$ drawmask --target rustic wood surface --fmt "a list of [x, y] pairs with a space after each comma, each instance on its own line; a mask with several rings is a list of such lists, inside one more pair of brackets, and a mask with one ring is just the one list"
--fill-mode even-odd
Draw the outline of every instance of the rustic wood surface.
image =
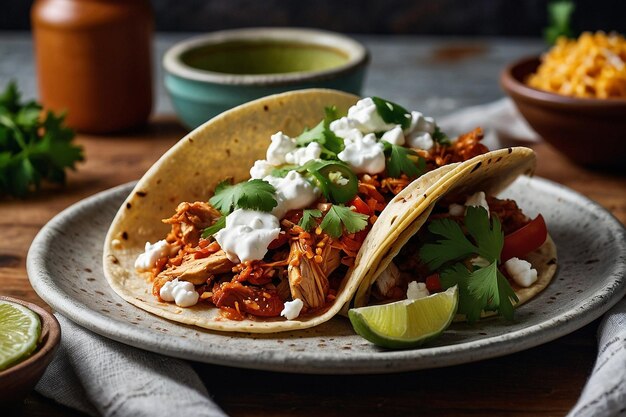
[[[229, 414], [235, 416], [337, 416], [350, 414], [363, 416], [386, 415], [436, 415], [562, 416], [573, 406], [593, 365], [596, 352], [596, 321], [580, 330], [545, 345], [503, 357], [465, 365], [393, 375], [349, 376], [322, 376], [294, 375], [237, 369], [201, 364], [195, 365], [213, 398]], [[30, 286], [25, 269], [26, 254], [31, 241], [42, 226], [62, 209], [96, 192], [139, 178], [159, 156], [186, 133], [172, 117], [163, 116], [153, 120], [146, 128], [135, 133], [112, 137], [79, 136], [77, 141], [85, 147], [86, 162], [79, 165], [77, 171], [70, 173], [67, 186], [62, 188], [49, 188], [24, 200], [0, 200], [0, 222], [2, 229], [0, 244], [0, 294], [17, 297], [47, 307]], [[539, 161], [537, 175], [562, 183], [597, 201], [615, 215], [622, 223], [626, 223], [626, 178], [623, 174], [593, 171], [573, 165], [545, 144], [534, 145]], [[33, 393], [25, 401], [22, 412], [26, 416], [71, 416], [80, 414]]]

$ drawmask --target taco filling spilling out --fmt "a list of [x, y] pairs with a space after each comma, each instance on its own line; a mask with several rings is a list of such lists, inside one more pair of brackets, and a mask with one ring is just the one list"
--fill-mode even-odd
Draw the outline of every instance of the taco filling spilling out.
[[[395, 257], [378, 276], [370, 288], [363, 286], [357, 294], [357, 304], [380, 304], [405, 299], [419, 299], [455, 286], [459, 289], [459, 317], [472, 322], [491, 312], [512, 320], [514, 306], [520, 302], [520, 293], [526, 302], [524, 293], [534, 286], [539, 279], [545, 280], [552, 272], [550, 266], [555, 260], [556, 255], [548, 234], [545, 222], [540, 213], [533, 219], [526, 216], [513, 200], [499, 199], [479, 191], [468, 195], [458, 194], [446, 195], [437, 203], [417, 232], [404, 243]], [[541, 247], [545, 254], [540, 261], [535, 254]]]
[[[162, 220], [172, 228], [163, 239], [145, 245], [145, 252], [136, 257], [135, 270], [148, 275], [152, 283], [152, 293], [158, 300], [184, 308], [203, 305], [220, 310], [222, 320], [301, 319], [324, 313], [333, 305], [344, 279], [354, 265], [361, 246], [380, 215], [394, 197], [422, 175], [445, 165], [467, 161], [489, 151], [481, 142], [482, 132], [478, 129], [451, 141], [442, 133], [433, 119], [377, 97], [361, 99], [342, 116], [334, 107], [327, 108], [324, 119], [295, 138], [278, 131], [269, 138], [265, 159], [256, 161], [251, 168], [249, 181], [232, 183], [226, 171], [208, 201], [180, 202], [171, 217]], [[463, 271], [463, 276], [477, 274], [472, 265], [489, 264], [498, 271], [498, 284], [505, 276], [528, 283], [533, 279], [522, 264], [515, 264], [510, 271], [499, 263], [501, 255], [495, 256], [496, 237], [473, 234], [474, 222], [504, 230], [505, 235], [531, 224], [512, 201], [501, 201], [484, 195], [461, 201], [444, 201], [437, 205], [427, 227], [410, 240], [399, 260], [389, 266], [376, 282], [373, 297], [382, 301], [400, 298], [404, 295], [432, 292], [446, 287], [450, 279], [445, 271], [435, 273], [443, 264]], [[451, 259], [437, 255], [436, 247], [451, 236], [437, 234], [437, 230], [450, 228], [461, 238], [468, 232], [463, 253]], [[478, 221], [476, 205], [488, 208]], [[410, 255], [423, 243], [419, 258]], [[483, 243], [490, 246], [491, 252], [483, 253]], [[489, 309], [493, 302], [491, 298], [484, 308]], [[468, 253], [470, 247], [478, 249]]]

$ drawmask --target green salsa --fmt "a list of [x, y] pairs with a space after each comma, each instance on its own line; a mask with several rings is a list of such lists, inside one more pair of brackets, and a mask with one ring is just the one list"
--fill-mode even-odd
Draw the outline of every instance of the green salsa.
[[208, 71], [231, 74], [273, 74], [323, 70], [344, 65], [348, 60], [348, 56], [340, 50], [319, 45], [261, 40], [263, 41], [234, 41], [222, 43], [218, 45], [204, 45], [190, 50], [181, 55], [181, 59], [184, 64], [194, 68]]

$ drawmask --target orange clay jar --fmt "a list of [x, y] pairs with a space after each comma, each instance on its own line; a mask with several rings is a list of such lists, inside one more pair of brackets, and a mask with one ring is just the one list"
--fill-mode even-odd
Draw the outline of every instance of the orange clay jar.
[[152, 107], [151, 44], [153, 21], [149, 0], [36, 0], [31, 11], [31, 15], [40, 98], [45, 108], [56, 111], [67, 110], [67, 124], [81, 132], [96, 133], [108, 133], [136, 127], [146, 122]]

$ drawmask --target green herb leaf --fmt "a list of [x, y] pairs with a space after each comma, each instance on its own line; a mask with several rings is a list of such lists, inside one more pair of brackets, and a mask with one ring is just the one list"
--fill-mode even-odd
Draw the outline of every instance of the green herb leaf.
[[224, 228], [226, 225], [226, 217], [224, 216], [220, 216], [214, 224], [204, 229], [201, 235], [202, 238], [208, 238], [212, 236], [220, 230]]
[[71, 143], [75, 133], [64, 125], [64, 114], [57, 115], [48, 111], [42, 119], [41, 105], [33, 101], [22, 103], [20, 99], [20, 94], [15, 83], [11, 82], [0, 95], [0, 156], [0, 195], [5, 194], [17, 196], [23, 196], [31, 190], [38, 189], [44, 180], [52, 182], [61, 183], [65, 182], [65, 168], [74, 169], [76, 162], [83, 160], [82, 148]]
[[564, 36], [569, 38], [573, 37], [574, 34], [570, 24], [571, 17], [575, 9], [575, 5], [574, 2], [567, 0], [561, 0], [548, 3], [548, 19], [549, 25], [544, 30], [544, 39], [549, 45], [553, 45], [559, 37]]
[[337, 238], [341, 236], [344, 228], [349, 234], [364, 230], [367, 226], [369, 216], [353, 211], [348, 207], [333, 204], [324, 217], [320, 225], [321, 229], [325, 231], [332, 237]]
[[439, 126], [435, 126], [435, 129], [432, 135], [432, 139], [437, 143], [441, 145], [447, 146], [451, 145], [451, 142], [447, 135], [443, 132], [440, 130]]
[[325, 118], [317, 125], [311, 129], [305, 129], [303, 133], [296, 138], [296, 143], [298, 147], [304, 147], [312, 142], [316, 142], [320, 144], [322, 148], [322, 157], [325, 159], [337, 159], [336, 155], [344, 149], [344, 144], [343, 139], [334, 134], [334, 133], [330, 128], [330, 123], [340, 117], [339, 114], [335, 106], [325, 108]]
[[216, 187], [214, 196], [209, 199], [210, 203], [221, 212], [226, 215], [239, 208], [243, 209], [256, 210], [267, 212], [271, 212], [273, 208], [277, 206], [277, 202], [275, 198], [276, 190], [271, 184], [263, 180], [257, 179], [232, 185], [230, 180], [223, 181]]
[[394, 124], [398, 124], [404, 129], [408, 128], [411, 123], [411, 115], [409, 111], [397, 104], [378, 97], [372, 97], [372, 101], [373, 101], [379, 114], [385, 123]]
[[454, 221], [447, 218], [431, 221], [428, 227], [429, 232], [444, 238], [432, 243], [427, 243], [422, 246], [419, 252], [420, 259], [428, 266], [431, 271], [437, 270], [446, 263], [463, 259], [479, 252], [479, 248], [469, 241], [458, 224]]
[[487, 211], [482, 207], [468, 207], [463, 224], [475, 243], [469, 240], [457, 223], [449, 219], [440, 219], [431, 222], [428, 228], [430, 232], [444, 238], [432, 243], [425, 243], [419, 251], [421, 260], [433, 271], [448, 263], [466, 260], [474, 255], [486, 258], [490, 265], [470, 271], [464, 264], [459, 262], [445, 268], [439, 273], [443, 289], [459, 284], [459, 312], [466, 315], [469, 322], [478, 320], [482, 311], [497, 311], [507, 319], [513, 319], [513, 302], [517, 302], [518, 298], [505, 277], [498, 271], [498, 264], [504, 241], [503, 233], [497, 216], [493, 216], [490, 221]]
[[410, 178], [416, 178], [422, 175], [426, 168], [425, 160], [417, 155], [417, 153], [409, 148], [392, 144], [388, 142], [382, 141], [385, 147], [385, 153], [387, 157], [387, 161], [386, 165], [387, 173], [390, 177], [396, 178], [400, 177], [403, 172]]
[[310, 231], [317, 227], [317, 223], [315, 219], [322, 216], [322, 212], [317, 209], [306, 209], [303, 211], [303, 215], [298, 224], [302, 228], [307, 231]]

